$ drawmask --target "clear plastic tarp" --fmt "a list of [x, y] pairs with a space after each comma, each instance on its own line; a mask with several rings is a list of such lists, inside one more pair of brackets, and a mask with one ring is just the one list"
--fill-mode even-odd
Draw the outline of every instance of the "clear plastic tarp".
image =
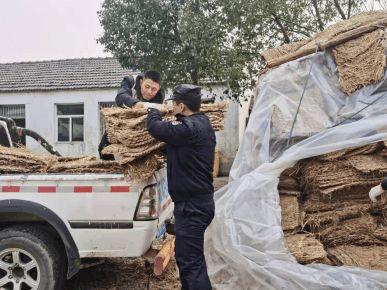
[[[298, 263], [288, 250], [281, 225], [281, 209], [279, 203], [279, 193], [277, 189], [280, 173], [285, 169], [295, 164], [298, 160], [350, 147], [359, 146], [387, 139], [387, 76], [379, 83], [362, 88], [349, 97], [340, 90], [337, 77], [335, 64], [329, 52], [319, 52], [312, 55], [284, 64], [261, 77], [257, 89], [256, 99], [243, 140], [231, 170], [229, 184], [215, 193], [216, 215], [205, 236], [205, 253], [210, 276], [213, 286], [217, 289], [381, 289], [387, 288], [387, 272], [344, 266], [338, 267], [321, 264], [312, 264], [305, 266]], [[302, 94], [303, 98], [293, 127], [292, 126]]]

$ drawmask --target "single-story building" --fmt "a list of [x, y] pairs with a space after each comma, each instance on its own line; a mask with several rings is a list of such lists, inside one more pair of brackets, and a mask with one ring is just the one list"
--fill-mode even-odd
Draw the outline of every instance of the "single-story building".
[[[100, 108], [114, 105], [116, 93], [122, 79], [129, 74], [137, 74], [138, 72], [122, 68], [116, 58], [104, 58], [72, 59], [45, 61], [10, 63], [0, 64], [0, 116], [12, 117], [18, 126], [25, 127], [35, 131], [41, 135], [50, 143], [64, 156], [94, 155], [98, 156], [97, 148], [103, 131], [103, 120], [100, 113]], [[247, 103], [242, 106], [235, 102], [231, 102], [225, 120], [225, 130], [217, 133], [218, 147], [221, 154], [221, 172], [227, 174], [229, 170], [239, 145], [246, 123], [248, 108]], [[26, 147], [37, 153], [46, 153], [42, 147], [33, 139], [27, 137]], [[207, 90], [203, 89], [203, 93], [205, 96]]]

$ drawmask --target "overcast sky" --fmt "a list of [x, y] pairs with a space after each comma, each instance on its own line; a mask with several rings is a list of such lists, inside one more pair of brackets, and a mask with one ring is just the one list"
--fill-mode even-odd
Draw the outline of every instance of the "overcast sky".
[[102, 34], [102, 29], [98, 20], [97, 11], [100, 10], [102, 0], [0, 0], [0, 63], [11, 62], [46, 60], [72, 58], [109, 56], [109, 54], [103, 52], [103, 47], [96, 43], [96, 39]]

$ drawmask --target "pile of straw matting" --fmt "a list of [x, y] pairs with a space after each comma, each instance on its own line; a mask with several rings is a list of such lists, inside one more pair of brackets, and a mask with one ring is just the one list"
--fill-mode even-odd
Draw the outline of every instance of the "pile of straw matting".
[[[0, 147], [0, 173], [6, 174], [21, 173], [115, 173], [124, 174], [129, 178], [133, 180], [146, 180], [165, 164], [165, 157], [161, 150], [165, 147], [165, 144], [154, 139], [148, 132], [146, 128], [146, 124], [147, 110], [143, 109], [117, 108], [107, 108], [102, 110], [102, 112], [106, 119], [106, 123], [109, 140], [112, 144], [105, 148], [103, 153], [108, 154], [113, 154], [118, 157], [116, 161], [106, 161], [100, 160], [92, 156], [68, 157], [62, 157], [43, 155], [41, 156], [34, 154], [25, 148], [14, 148]], [[222, 130], [224, 125], [224, 114], [227, 109], [227, 102], [208, 104], [202, 105], [201, 111], [208, 116], [215, 130]], [[165, 111], [163, 120], [174, 120], [171, 111]]]
[[[101, 110], [105, 120], [108, 139], [111, 144], [102, 150], [103, 154], [113, 154], [118, 158], [119, 164], [128, 169], [128, 175], [135, 179], [146, 179], [150, 176], [163, 165], [163, 157], [162, 150], [165, 146], [165, 144], [154, 139], [148, 132], [146, 127], [147, 109], [136, 109], [112, 107], [114, 108], [106, 108]], [[227, 102], [222, 102], [213, 104], [203, 104], [200, 110], [208, 116], [215, 131], [222, 130], [224, 125], [224, 114], [227, 109]], [[163, 120], [168, 121], [174, 120], [171, 109], [167, 109], [163, 111]]]
[[386, 65], [385, 48], [385, 35], [384, 30], [387, 26], [387, 10], [377, 11], [364, 12], [354, 16], [347, 20], [339, 22], [316, 34], [312, 37], [298, 42], [287, 44], [277, 48], [273, 48], [265, 51], [262, 54], [269, 67], [274, 67], [287, 62], [315, 52], [317, 43], [321, 49], [327, 49], [332, 50], [337, 67], [339, 81], [343, 91], [348, 95], [360, 88], [369, 84], [379, 81], [383, 78]]
[[279, 183], [280, 203], [282, 210], [282, 225], [290, 250], [299, 262], [305, 264], [318, 262], [336, 265], [346, 265], [359, 266], [387, 271], [387, 265], [384, 261], [387, 250], [387, 196], [383, 195], [381, 200], [375, 204], [370, 201], [368, 194], [370, 188], [380, 183], [387, 174], [386, 142], [380, 142], [365, 146], [347, 149], [300, 161], [294, 166], [282, 172]]
[[70, 157], [62, 157], [42, 155], [38, 155], [34, 154], [25, 148], [11, 148], [0, 146], [0, 173], [4, 174], [17, 173], [123, 173], [123, 168], [115, 161], [101, 161], [92, 156]]

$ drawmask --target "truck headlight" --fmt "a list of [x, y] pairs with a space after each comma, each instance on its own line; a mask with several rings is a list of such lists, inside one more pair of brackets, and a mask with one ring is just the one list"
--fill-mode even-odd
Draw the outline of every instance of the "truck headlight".
[[159, 215], [159, 200], [158, 191], [156, 187], [156, 185], [150, 185], [146, 187], [142, 191], [139, 202], [137, 206], [135, 217], [135, 220], [150, 220], [157, 219]]

